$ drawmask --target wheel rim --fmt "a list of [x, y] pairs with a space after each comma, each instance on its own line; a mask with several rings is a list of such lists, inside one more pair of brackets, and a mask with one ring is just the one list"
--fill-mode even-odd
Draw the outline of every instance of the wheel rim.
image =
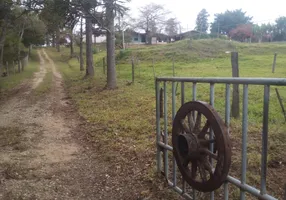
[[230, 140], [227, 133], [227, 129], [223, 121], [213, 107], [204, 102], [196, 101], [185, 103], [181, 108], [180, 108], [176, 115], [173, 123], [172, 140], [174, 150], [173, 151], [179, 169], [185, 181], [195, 189], [199, 191], [206, 192], [214, 191], [220, 187], [226, 179], [229, 171], [231, 160], [231, 149]]

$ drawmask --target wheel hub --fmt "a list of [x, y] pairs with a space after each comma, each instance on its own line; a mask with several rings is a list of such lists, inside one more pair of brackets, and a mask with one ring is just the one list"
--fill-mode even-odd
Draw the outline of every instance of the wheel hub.
[[198, 140], [196, 136], [192, 134], [180, 134], [178, 137], [178, 144], [179, 152], [183, 158], [188, 158], [193, 160], [194, 159], [199, 159], [200, 155], [199, 150], [199, 145]]

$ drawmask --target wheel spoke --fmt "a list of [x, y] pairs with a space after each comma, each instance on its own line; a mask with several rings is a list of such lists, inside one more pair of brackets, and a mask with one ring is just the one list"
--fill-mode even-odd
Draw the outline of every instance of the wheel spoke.
[[210, 176], [214, 176], [213, 175], [212, 167], [208, 159], [204, 159], [204, 166], [206, 170], [210, 173]]
[[207, 119], [207, 121], [200, 133], [198, 134], [198, 138], [204, 138], [205, 136], [206, 133], [207, 135], [207, 132], [210, 127], [210, 123]]
[[191, 133], [194, 129], [194, 125], [193, 112], [192, 112], [188, 114], [188, 124], [190, 128]]
[[207, 140], [203, 139], [199, 139], [200, 144], [203, 146], [205, 146], [211, 144], [211, 143], [215, 143], [215, 139]]
[[196, 160], [192, 162], [191, 173], [192, 180], [193, 179], [197, 178], [196, 177], [197, 171], [198, 164], [197, 166], [197, 161]]
[[207, 181], [207, 177], [205, 169], [202, 163], [200, 162], [198, 163], [199, 169], [199, 171], [202, 181], [205, 182]]
[[200, 128], [201, 124], [201, 115], [203, 115], [199, 112], [198, 112], [195, 124], [194, 131], [195, 134], [199, 133]]
[[213, 153], [209, 150], [206, 148], [201, 148], [199, 151], [206, 154], [212, 158], [216, 160], [218, 160], [218, 156], [217, 155]]
[[182, 128], [185, 133], [191, 133], [190, 129], [186, 124], [183, 119], [182, 121], [181, 119], [181, 123], [180, 124]]

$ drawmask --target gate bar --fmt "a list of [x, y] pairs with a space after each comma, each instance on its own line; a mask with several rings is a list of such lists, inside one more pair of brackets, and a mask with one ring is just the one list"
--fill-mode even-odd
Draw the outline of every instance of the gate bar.
[[[243, 86], [243, 108], [242, 127], [242, 154], [241, 173], [241, 183], [242, 185], [246, 184], [246, 179], [247, 161], [247, 142], [248, 124], [248, 85], [246, 84], [244, 85]], [[240, 200], [245, 200], [245, 191], [241, 189], [240, 194]]]
[[156, 81], [162, 81], [181, 82], [186, 82], [205, 83], [213, 83], [232, 84], [246, 84], [246, 83], [250, 85], [277, 85], [277, 86], [281, 85], [286, 85], [286, 78], [228, 78], [222, 77], [214, 78], [210, 77], [204, 78], [194, 77], [190, 78], [186, 77], [158, 77], [157, 76]]
[[[230, 117], [230, 84], [226, 84], [225, 99], [225, 123], [227, 127], [227, 133], [229, 134]], [[228, 182], [225, 182], [224, 185], [224, 200], [228, 200], [229, 194], [228, 186]]]
[[[160, 141], [160, 136], [161, 138], [160, 133], [160, 91], [159, 86], [160, 88], [160, 83], [158, 82], [157, 81], [155, 85], [156, 91], [156, 140], [157, 142]], [[162, 164], [160, 153], [161, 155], [161, 150], [159, 146], [157, 144], [157, 155], [156, 153], [157, 161], [157, 172], [160, 173], [161, 169], [161, 162]]]
[[266, 184], [267, 166], [267, 155], [268, 137], [268, 129], [269, 111], [269, 103], [270, 89], [269, 85], [265, 85], [264, 90], [264, 99], [263, 118], [263, 122], [262, 141], [262, 146], [261, 165], [261, 195], [266, 194]]
[[[176, 113], [176, 91], [175, 82], [172, 82], [172, 121], [174, 120]], [[177, 167], [176, 161], [174, 155], [173, 158], [173, 187], [176, 187], [177, 183], [177, 179], [176, 175], [177, 177], [176, 172], [177, 174], [176, 165]]]
[[[164, 82], [164, 142], [167, 146], [168, 142], [168, 126], [167, 121], [168, 117], [167, 106], [167, 82]], [[168, 163], [168, 150], [164, 149], [164, 171], [166, 179], [168, 179], [168, 171], [169, 173], [168, 166], [169, 168]]]

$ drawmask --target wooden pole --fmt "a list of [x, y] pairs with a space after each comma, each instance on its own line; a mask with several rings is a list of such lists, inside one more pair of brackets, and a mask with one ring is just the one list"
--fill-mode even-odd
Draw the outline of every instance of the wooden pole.
[[[239, 109], [239, 85], [237, 84], [233, 84], [233, 90], [232, 107], [232, 111], [231, 113], [232, 117], [237, 118], [241, 117], [240, 116]], [[235, 77], [239, 77], [239, 73], [238, 56], [238, 52], [231, 52], [231, 56], [232, 72], [232, 76]]]
[[134, 59], [132, 56], [132, 81], [133, 85], [135, 81], [135, 68]]
[[277, 53], [275, 51], [274, 57], [272, 69], [272, 73], [276, 72], [275, 71], [276, 63], [277, 56]]

